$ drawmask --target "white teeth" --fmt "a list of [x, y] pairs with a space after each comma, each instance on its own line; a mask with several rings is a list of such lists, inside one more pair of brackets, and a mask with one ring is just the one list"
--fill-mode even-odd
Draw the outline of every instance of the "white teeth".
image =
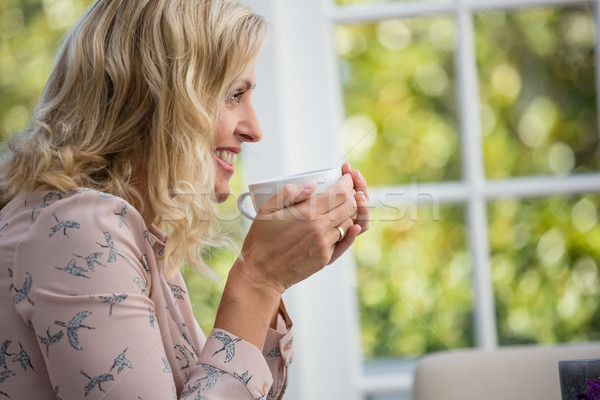
[[237, 158], [236, 154], [233, 153], [225, 150], [215, 150], [215, 155], [220, 159], [233, 166], [236, 162]]

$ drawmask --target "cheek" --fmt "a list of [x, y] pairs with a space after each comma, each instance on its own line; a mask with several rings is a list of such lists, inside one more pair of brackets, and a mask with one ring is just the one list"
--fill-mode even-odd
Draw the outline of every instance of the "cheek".
[[234, 123], [231, 113], [232, 112], [224, 111], [219, 116], [217, 125], [216, 130], [216, 135], [217, 145], [221, 141], [225, 140], [233, 131]]

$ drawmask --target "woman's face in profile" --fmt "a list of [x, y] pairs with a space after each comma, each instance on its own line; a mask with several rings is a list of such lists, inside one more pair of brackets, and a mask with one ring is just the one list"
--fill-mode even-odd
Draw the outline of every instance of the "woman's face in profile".
[[217, 201], [222, 202], [226, 200], [230, 193], [229, 181], [233, 174], [237, 156], [242, 150], [241, 146], [243, 142], [256, 142], [262, 139], [262, 131], [254, 110], [251, 100], [251, 96], [255, 86], [255, 79], [254, 66], [250, 66], [233, 86], [219, 114], [216, 135], [216, 146], [214, 150], [214, 157], [216, 165], [215, 190]]

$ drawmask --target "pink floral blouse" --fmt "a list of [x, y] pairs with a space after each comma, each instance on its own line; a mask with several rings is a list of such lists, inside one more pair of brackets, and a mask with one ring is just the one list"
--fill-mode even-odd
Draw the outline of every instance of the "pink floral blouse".
[[213, 328], [207, 339], [194, 318], [186, 287], [181, 275], [166, 280], [161, 271], [166, 236], [155, 227], [147, 228], [140, 214], [129, 204], [120, 198], [87, 189], [70, 191], [41, 191], [17, 197], [0, 211], [0, 399], [77, 399], [154, 400], [177, 399], [195, 400], [280, 399], [285, 391], [293, 348], [291, 324], [282, 305], [277, 331], [270, 329], [263, 351], [226, 331]]

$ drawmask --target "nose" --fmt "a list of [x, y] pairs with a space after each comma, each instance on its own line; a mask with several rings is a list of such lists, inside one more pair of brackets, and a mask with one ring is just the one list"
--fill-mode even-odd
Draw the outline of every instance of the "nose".
[[236, 128], [235, 133], [242, 141], [247, 142], [257, 142], [261, 140], [263, 135], [261, 127], [257, 117], [253, 106], [250, 104], [244, 108], [243, 115], [238, 124]]

